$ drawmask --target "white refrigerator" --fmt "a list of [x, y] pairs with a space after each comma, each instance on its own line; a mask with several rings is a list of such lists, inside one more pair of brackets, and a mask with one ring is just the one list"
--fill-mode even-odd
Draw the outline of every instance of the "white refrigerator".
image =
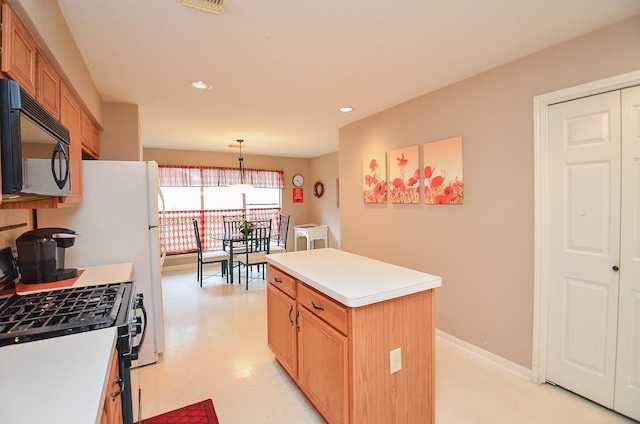
[[144, 342], [134, 366], [141, 366], [156, 362], [159, 354], [164, 351], [164, 327], [161, 276], [162, 257], [160, 253], [158, 200], [161, 195], [158, 180], [158, 167], [156, 162], [112, 161], [85, 161], [82, 166], [82, 203], [78, 208], [55, 209], [41, 209], [37, 211], [37, 228], [61, 227], [73, 230], [78, 234], [74, 246], [65, 249], [65, 267], [80, 268], [117, 263], [132, 262], [136, 292], [144, 294], [144, 304], [147, 311], [148, 324]]

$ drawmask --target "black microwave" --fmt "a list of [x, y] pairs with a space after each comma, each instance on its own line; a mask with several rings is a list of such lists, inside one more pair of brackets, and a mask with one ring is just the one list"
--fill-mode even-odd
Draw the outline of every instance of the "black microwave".
[[50, 197], [69, 196], [71, 187], [69, 151], [70, 145], [69, 131], [13, 80], [0, 79], [0, 148], [2, 172], [2, 202], [37, 200]]

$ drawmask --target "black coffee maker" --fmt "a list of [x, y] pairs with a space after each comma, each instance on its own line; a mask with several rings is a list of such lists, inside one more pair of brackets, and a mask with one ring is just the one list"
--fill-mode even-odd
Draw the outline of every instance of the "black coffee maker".
[[44, 228], [25, 232], [16, 239], [18, 258], [18, 266], [21, 276], [21, 282], [26, 284], [52, 282], [77, 277], [77, 268], [64, 268], [64, 257], [66, 248], [73, 246], [77, 234], [72, 230], [61, 228]]

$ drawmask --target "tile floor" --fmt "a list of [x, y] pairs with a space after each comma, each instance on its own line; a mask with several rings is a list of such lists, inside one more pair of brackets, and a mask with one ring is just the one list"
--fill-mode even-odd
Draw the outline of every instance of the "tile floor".
[[[142, 418], [148, 417], [208, 398], [212, 398], [221, 424], [258, 424], [267, 423], [290, 424], [323, 423], [322, 419], [274, 359], [267, 346], [266, 335], [266, 286], [264, 280], [254, 280], [247, 291], [240, 284], [228, 285], [222, 278], [214, 277], [205, 280], [203, 289], [196, 282], [194, 270], [177, 270], [163, 273], [166, 350], [159, 363], [133, 370], [142, 390]], [[441, 424], [489, 424], [564, 423], [599, 424], [634, 423], [628, 419], [563, 390], [549, 385], [536, 385], [523, 378], [438, 337], [436, 341], [436, 423]]]

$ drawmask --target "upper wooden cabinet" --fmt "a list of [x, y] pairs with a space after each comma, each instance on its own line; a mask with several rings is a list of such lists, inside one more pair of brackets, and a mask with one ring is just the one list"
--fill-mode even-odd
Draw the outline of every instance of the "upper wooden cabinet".
[[0, 204], [0, 209], [29, 209], [77, 206], [82, 202], [82, 159], [98, 159], [100, 152], [99, 129], [91, 117], [83, 110], [78, 101], [64, 84], [61, 77], [15, 13], [8, 4], [4, 3], [1, 6], [2, 40], [1, 69], [3, 77], [13, 79], [54, 117], [60, 121], [69, 131], [71, 144], [70, 151], [71, 194], [66, 197], [55, 197], [28, 202], [13, 202]]
[[63, 83], [61, 86], [61, 96], [60, 121], [69, 131], [71, 145], [69, 150], [70, 160], [71, 194], [61, 200], [60, 206], [75, 206], [81, 203], [82, 199], [82, 147], [81, 142], [82, 120], [82, 110], [73, 96]]
[[19, 83], [21, 87], [33, 97], [36, 98], [37, 84], [37, 45], [26, 28], [22, 24], [8, 4], [2, 4], [1, 10], [2, 14], [2, 47], [1, 70], [7, 75]]
[[83, 112], [82, 115], [82, 129], [81, 134], [82, 142], [83, 158], [92, 159], [99, 159], [100, 149], [99, 133], [97, 128], [94, 124], [89, 116]]
[[43, 55], [38, 51], [37, 58], [37, 81], [36, 100], [57, 119], [61, 120], [61, 79], [55, 70]]

